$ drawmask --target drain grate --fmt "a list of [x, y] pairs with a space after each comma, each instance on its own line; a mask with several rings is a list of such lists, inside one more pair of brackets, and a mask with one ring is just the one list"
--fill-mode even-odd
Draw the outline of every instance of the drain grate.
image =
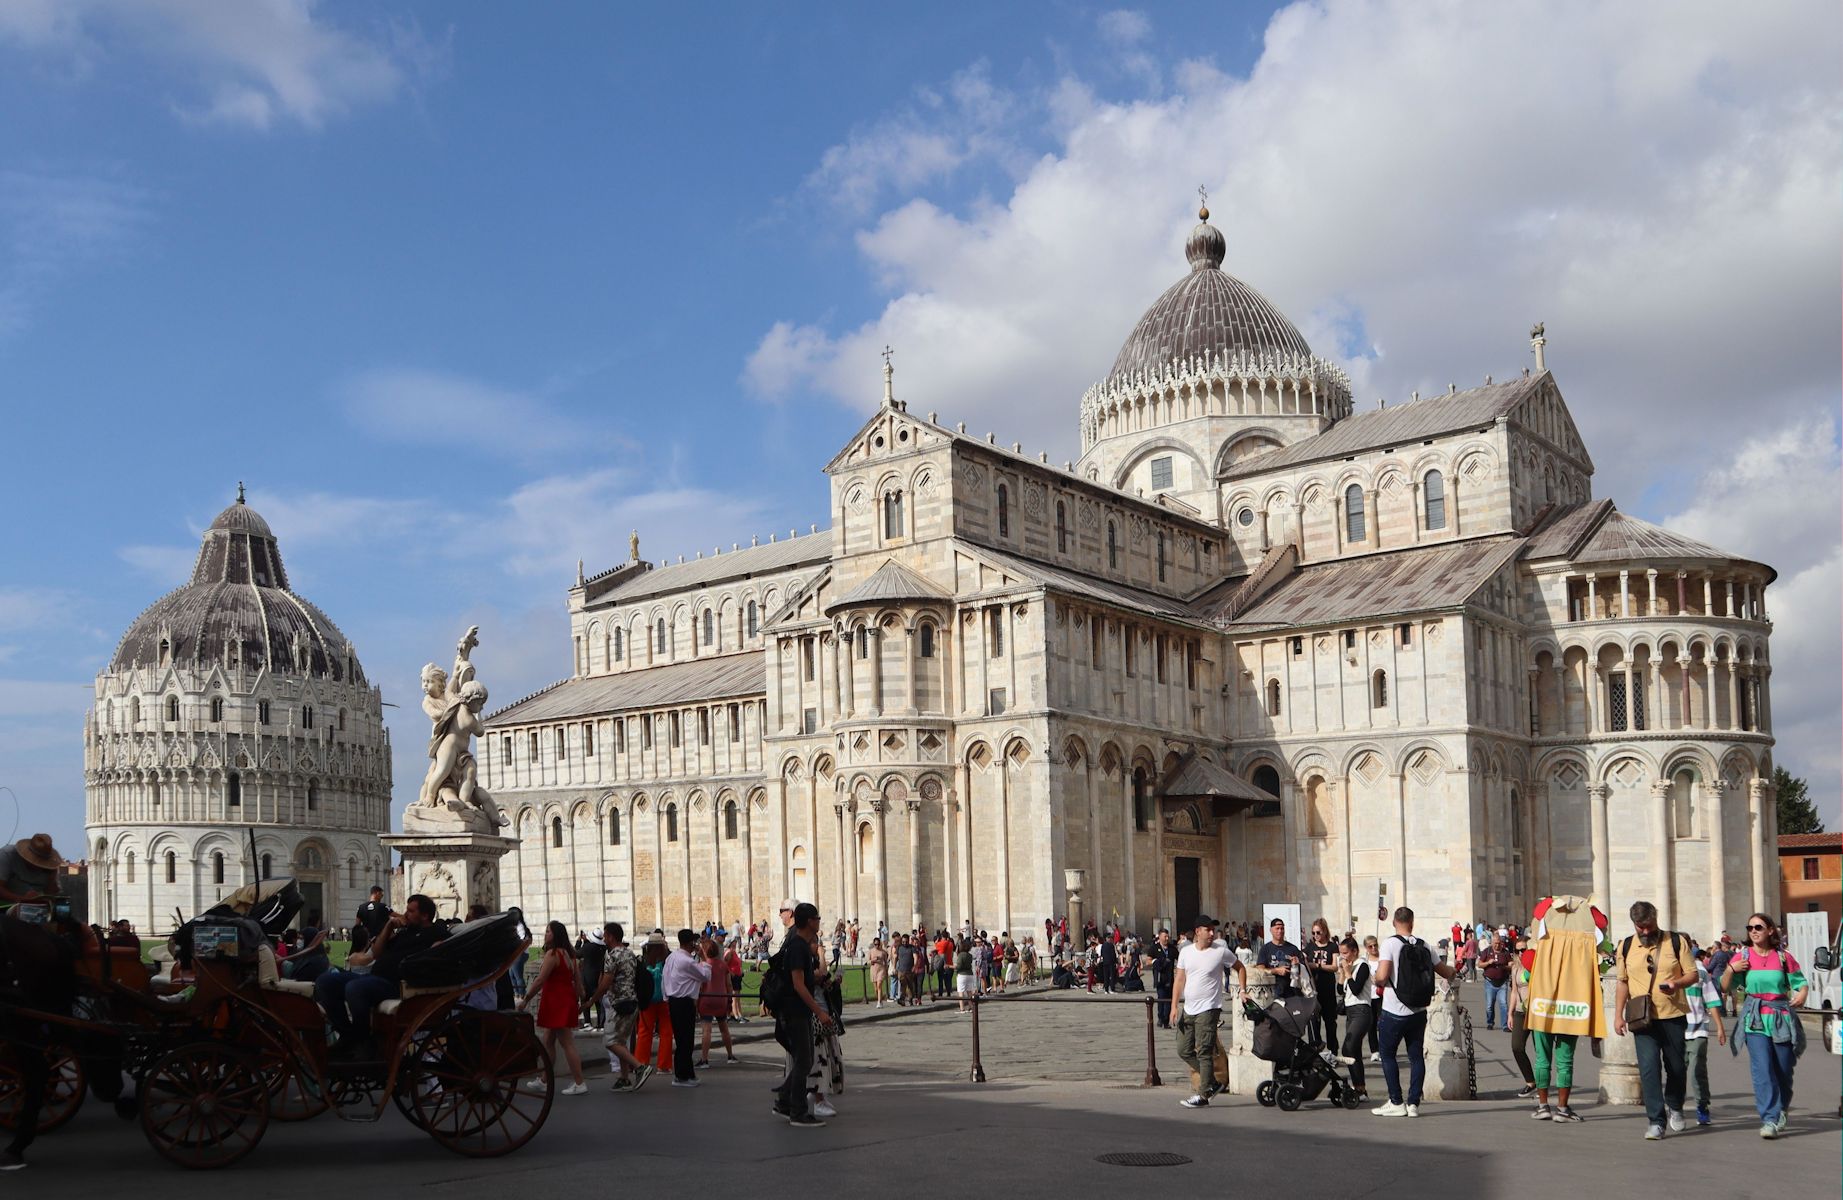
[[1191, 1163], [1192, 1159], [1180, 1154], [1165, 1152], [1114, 1152], [1097, 1156], [1096, 1161], [1104, 1164], [1129, 1167], [1155, 1167], [1178, 1166]]

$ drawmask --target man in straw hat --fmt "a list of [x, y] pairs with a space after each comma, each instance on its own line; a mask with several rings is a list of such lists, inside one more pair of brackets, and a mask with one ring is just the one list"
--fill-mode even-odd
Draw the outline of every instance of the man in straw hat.
[[63, 861], [55, 849], [50, 834], [39, 833], [8, 846], [0, 846], [0, 903], [14, 903], [47, 899], [58, 894], [56, 873]]

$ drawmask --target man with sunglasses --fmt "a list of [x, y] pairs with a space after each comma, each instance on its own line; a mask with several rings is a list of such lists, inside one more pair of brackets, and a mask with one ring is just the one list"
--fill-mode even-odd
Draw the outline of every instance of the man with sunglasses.
[[1689, 938], [1659, 929], [1656, 905], [1640, 900], [1628, 910], [1635, 932], [1620, 943], [1615, 958], [1616, 991], [1613, 1009], [1615, 1034], [1623, 1037], [1628, 1031], [1627, 1001], [1649, 997], [1653, 1011], [1643, 1028], [1632, 1029], [1644, 1103], [1649, 1121], [1645, 1140], [1657, 1140], [1684, 1129], [1682, 1110], [1686, 1093], [1686, 1041], [1689, 1007], [1682, 990], [1697, 984], [1697, 968]]

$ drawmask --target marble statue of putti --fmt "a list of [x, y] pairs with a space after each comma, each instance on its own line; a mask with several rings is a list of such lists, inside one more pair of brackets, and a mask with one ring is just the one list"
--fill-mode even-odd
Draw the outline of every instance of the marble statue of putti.
[[445, 672], [433, 662], [423, 668], [421, 679], [424, 695], [422, 707], [433, 723], [428, 753], [431, 763], [417, 800], [405, 813], [405, 827], [446, 828], [465, 827], [492, 833], [511, 822], [478, 780], [478, 765], [471, 748], [472, 738], [485, 732], [482, 717], [488, 690], [476, 678], [469, 654], [478, 643], [478, 626], [470, 627], [458, 644], [452, 671]]

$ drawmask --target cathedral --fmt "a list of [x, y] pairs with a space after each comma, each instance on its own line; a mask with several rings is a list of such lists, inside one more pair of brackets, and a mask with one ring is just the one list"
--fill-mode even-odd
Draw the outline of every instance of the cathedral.
[[1533, 365], [1494, 382], [1355, 411], [1347, 378], [1254, 288], [1222, 270], [1226, 242], [1204, 211], [1187, 244], [1188, 271], [1149, 307], [1079, 408], [1081, 459], [1059, 465], [906, 406], [886, 365], [882, 406], [826, 465], [830, 518], [824, 529], [667, 565], [631, 560], [577, 580], [568, 593], [573, 674], [491, 715], [478, 758], [518, 840], [501, 865], [504, 894], [531, 914], [585, 928], [615, 918], [641, 929], [768, 918], [784, 895], [816, 902], [827, 919], [1023, 930], [1066, 912], [1076, 888], [1086, 915], [1140, 929], [1184, 925], [1199, 912], [1251, 920], [1271, 901], [1353, 925], [1385, 897], [1432, 920], [1513, 919], [1550, 892], [1590, 893], [1611, 911], [1652, 899], [1665, 925], [1710, 935], [1777, 898], [1766, 566], [1636, 519], [1593, 493], [1594, 465], [1533, 329]]
[[206, 528], [191, 580], [155, 602], [127, 630], [94, 686], [94, 707], [86, 714], [84, 746], [90, 911], [98, 919], [126, 918], [144, 935], [163, 934], [252, 880], [291, 876], [299, 880], [307, 918], [318, 912], [335, 925], [349, 920], [374, 883], [388, 886], [388, 863], [378, 836], [389, 828], [390, 748], [379, 689], [368, 683], [354, 649], [326, 615], [291, 589], [275, 536], [266, 521], [245, 503], [240, 485], [237, 499]]

